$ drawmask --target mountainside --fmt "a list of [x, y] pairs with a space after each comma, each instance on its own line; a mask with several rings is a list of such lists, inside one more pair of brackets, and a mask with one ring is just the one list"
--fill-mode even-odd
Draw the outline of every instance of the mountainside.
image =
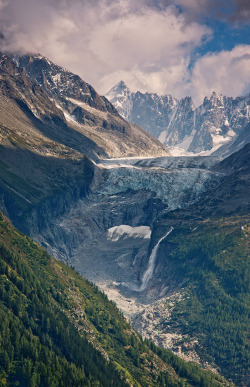
[[[159, 344], [180, 350], [185, 354], [189, 353], [219, 367], [224, 376], [230, 376], [237, 385], [248, 385], [249, 362], [249, 301], [250, 247], [249, 243], [250, 219], [250, 201], [249, 197], [250, 183], [250, 143], [241, 150], [213, 166], [213, 170], [226, 172], [223, 178], [215, 188], [208, 191], [200, 201], [186, 209], [175, 210], [158, 218], [153, 227], [152, 232], [153, 246], [168, 230], [173, 229], [169, 236], [163, 240], [159, 248], [154, 268], [154, 274], [147, 289], [147, 295], [157, 287], [159, 292], [167, 285], [170, 290], [169, 296], [150, 306], [143, 312], [135, 316], [134, 325], [139, 331]], [[170, 286], [174, 283], [178, 284], [173, 292]]]
[[108, 301], [106, 296], [69, 267], [54, 260], [31, 240], [16, 230], [0, 212], [0, 327], [1, 331], [0, 354], [0, 385], [11, 386], [15, 385], [28, 386], [148, 386], [183, 386], [197, 386], [201, 383], [205, 386], [212, 386], [228, 385], [225, 380], [192, 364], [188, 364], [179, 359], [169, 351], [163, 350], [142, 340], [126, 321], [114, 304]]
[[[0, 65], [0, 104], [1, 108], [0, 121], [0, 139], [1, 143], [0, 152], [1, 163], [0, 176], [1, 207], [10, 218], [14, 221], [23, 217], [23, 231], [28, 232], [30, 223], [35, 227], [38, 221], [41, 225], [47, 220], [43, 216], [41, 207], [42, 203], [53, 208], [53, 202], [58, 194], [64, 192], [64, 203], [58, 211], [62, 211], [67, 201], [67, 195], [78, 197], [86, 192], [88, 183], [91, 179], [93, 164], [81, 151], [88, 147], [90, 152], [94, 153], [98, 148], [96, 144], [67, 126], [62, 112], [51, 101], [44, 90], [38, 85], [29, 80], [25, 72], [17, 68], [14, 63], [2, 55]], [[40, 216], [34, 219], [33, 208], [40, 208]], [[29, 214], [24, 221], [24, 213]], [[17, 221], [16, 225], [21, 226]]]
[[243, 148], [246, 144], [250, 143], [250, 123], [248, 123], [241, 131], [235, 141], [233, 141], [233, 143], [230, 142], [223, 145], [216, 151], [215, 151], [213, 155], [215, 156], [222, 155], [229, 155]]
[[134, 317], [133, 325], [144, 335], [158, 344], [172, 348], [176, 352], [200, 362], [206, 362], [234, 381], [239, 386], [247, 386], [249, 370], [249, 258], [249, 216], [232, 216], [212, 218], [197, 218], [190, 212], [181, 212], [176, 220], [175, 216], [161, 219], [153, 230], [157, 242], [172, 226], [174, 231], [161, 243], [157, 256], [157, 262], [154, 268], [154, 276], [146, 292], [152, 292], [161, 279], [161, 287], [176, 283], [176, 290], [158, 302], [149, 306], [143, 311]]
[[[86, 154], [96, 161], [98, 157], [104, 158], [110, 156], [132, 155], [168, 154], [167, 150], [144, 131], [129, 124], [121, 118], [112, 106], [105, 98], [101, 98], [90, 86], [86, 84], [78, 77], [54, 65], [45, 58], [28, 57], [36, 69], [37, 64], [49, 67], [49, 72], [64, 77], [58, 90], [53, 86], [45, 88], [32, 80], [28, 77], [26, 71], [18, 67], [8, 56], [1, 54], [0, 63], [0, 139], [1, 143], [0, 152], [1, 163], [0, 178], [1, 207], [17, 226], [29, 235], [31, 227], [35, 234], [39, 234], [40, 229], [45, 227], [50, 217], [54, 218], [60, 215], [73, 202], [86, 195], [93, 176], [94, 164], [87, 158]], [[68, 85], [68, 76], [71, 80], [71, 95], [77, 95], [76, 89], [83, 94], [83, 99], [88, 95], [89, 99], [85, 100], [86, 109], [92, 109], [91, 118], [92, 124], [78, 124], [62, 107], [67, 98], [62, 95], [60, 87]], [[107, 128], [104, 128], [102, 114], [106, 117]], [[123, 126], [113, 127], [113, 122]], [[73, 85], [76, 77], [76, 86]], [[64, 118], [71, 117], [69, 121]]]
[[24, 69], [29, 79], [39, 86], [45, 91], [50, 100], [60, 113], [63, 118], [63, 122], [57, 117], [52, 117], [52, 121], [60, 130], [60, 136], [58, 139], [58, 133], [52, 133], [55, 141], [62, 140], [62, 136], [61, 132], [66, 127], [72, 132], [72, 137], [76, 139], [74, 146], [77, 150], [84, 153], [92, 158], [100, 157], [145, 156], [164, 156], [168, 154], [167, 149], [158, 141], [144, 130], [133, 124], [128, 123], [119, 115], [117, 111], [105, 97], [101, 97], [90, 85], [85, 82], [78, 76], [54, 64], [44, 57], [40, 55], [16, 57], [13, 58], [18, 67]]
[[[164, 347], [171, 348], [182, 357], [195, 360], [204, 366], [215, 368], [238, 384], [246, 385], [248, 364], [248, 316], [249, 228], [249, 145], [221, 162], [204, 157], [133, 160], [111, 160], [102, 165], [106, 170], [96, 170], [90, 194], [57, 219], [51, 221], [49, 230], [43, 230], [36, 238], [40, 243], [44, 243], [52, 253], [62, 259], [68, 259], [78, 270], [96, 283], [117, 303], [143, 335]], [[237, 303], [240, 311], [234, 309]], [[219, 285], [214, 289], [214, 283]]]
[[[128, 138], [116, 128], [108, 138], [109, 129], [102, 127], [101, 138], [97, 136], [100, 115], [105, 114], [108, 122], [124, 122], [125, 130], [133, 129], [105, 99], [96, 95], [92, 88], [77, 77], [75, 90], [72, 75], [40, 56], [19, 58], [25, 71], [3, 54], [0, 64], [0, 131], [1, 135], [0, 158], [0, 207], [16, 227], [47, 249], [52, 256], [71, 265], [85, 277], [99, 286], [119, 307], [143, 335], [164, 347], [173, 349], [179, 356], [196, 362], [207, 368], [213, 368], [242, 386], [247, 384], [247, 362], [248, 286], [247, 277], [249, 250], [249, 145], [223, 160], [217, 156], [171, 157], [164, 151], [164, 157], [116, 157], [122, 154], [121, 145], [127, 147], [125, 154], [136, 155], [140, 136], [136, 145], [131, 145], [135, 140], [132, 135]], [[82, 106], [92, 114], [93, 123], [77, 123], [72, 111]], [[152, 150], [165, 149], [155, 141], [141, 146], [141, 155], [150, 155]], [[237, 145], [240, 149], [248, 137], [248, 129], [240, 132]], [[174, 104], [181, 123], [181, 105], [168, 95], [169, 105]], [[125, 339], [122, 351], [130, 351], [133, 364], [138, 364], [138, 356], [127, 348]], [[193, 111], [191, 100], [187, 98], [183, 103], [183, 109]], [[188, 113], [185, 120], [186, 125], [193, 122]], [[213, 112], [213, 103], [207, 102]], [[227, 152], [234, 150], [228, 145]], [[116, 158], [107, 157], [115, 154]]]
[[[187, 251], [195, 242], [197, 235], [200, 246], [211, 231], [220, 235], [225, 244], [218, 245], [222, 255], [227, 243], [224, 232], [224, 224], [234, 225], [228, 229], [232, 234], [249, 223], [249, 146], [218, 164], [218, 159], [210, 157], [179, 157], [175, 158], [107, 160], [96, 165], [86, 158], [74, 162], [69, 159], [60, 164], [56, 158], [25, 159], [23, 150], [15, 159], [7, 148], [2, 147], [1, 156], [12, 162], [11, 168], [1, 168], [2, 180], [1, 207], [23, 231], [32, 236], [54, 256], [69, 263], [104, 290], [130, 318], [143, 335], [187, 358], [194, 360], [207, 367], [219, 368], [221, 373], [236, 381], [245, 381], [246, 365], [245, 359], [238, 378], [240, 356], [246, 357], [244, 335], [234, 336], [238, 327], [227, 321], [232, 334], [231, 345], [233, 349], [225, 363], [219, 359], [229, 350], [227, 345], [220, 349], [220, 358], [211, 355], [211, 350], [204, 354], [204, 339], [209, 336], [209, 326], [203, 334], [203, 341], [190, 333], [183, 323], [179, 326], [178, 312], [176, 322], [165, 325], [173, 305], [177, 305], [193, 283], [195, 290], [202, 283], [202, 279], [195, 284], [197, 260], [182, 263], [188, 272], [181, 269], [178, 260], [167, 258], [169, 250], [168, 242], [175, 238], [178, 255], [187, 236]], [[233, 250], [232, 256], [242, 257], [233, 269], [233, 275], [242, 283], [247, 267], [244, 262], [249, 250]], [[49, 194], [40, 200], [32, 184], [40, 181], [44, 184], [43, 195]], [[218, 324], [218, 340], [229, 340]], [[248, 234], [237, 234], [235, 246]], [[218, 227], [214, 232], [212, 226], [215, 221], [209, 217], [218, 218]], [[245, 327], [247, 319], [244, 311], [240, 326]], [[222, 299], [223, 308], [229, 312], [226, 299]], [[189, 232], [199, 226], [200, 234]], [[210, 270], [210, 266], [204, 263], [204, 271]], [[219, 275], [226, 279], [226, 270]], [[22, 170], [29, 165], [26, 175]], [[213, 349], [217, 340], [211, 340]], [[233, 356], [237, 365], [231, 365]], [[208, 303], [214, 298], [209, 294]], [[12, 173], [14, 166], [18, 174]], [[52, 179], [54, 190], [50, 189]], [[218, 236], [214, 244], [218, 244]], [[211, 241], [205, 245], [211, 246]]]
[[[160, 96], [151, 93], [131, 92], [125, 84], [121, 81], [108, 92], [106, 96], [124, 118], [141, 126], [171, 149], [172, 153], [178, 155], [184, 154], [187, 152], [197, 153], [204, 152], [209, 155], [227, 143], [231, 145], [230, 149], [223, 147], [220, 154], [227, 155], [238, 150], [237, 144], [233, 144], [249, 122], [250, 118], [250, 95], [234, 98], [223, 96], [214, 92], [210, 98], [205, 98], [202, 105], [196, 108], [193, 103], [191, 97], [187, 97], [179, 100], [170, 95]], [[244, 137], [241, 142], [241, 148], [250, 140]]]

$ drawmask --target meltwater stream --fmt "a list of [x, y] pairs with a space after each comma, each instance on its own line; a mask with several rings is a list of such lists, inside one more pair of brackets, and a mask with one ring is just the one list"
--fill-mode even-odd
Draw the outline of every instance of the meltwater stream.
[[152, 251], [149, 259], [148, 266], [142, 278], [142, 282], [140, 286], [137, 290], [139, 292], [140, 292], [144, 291], [147, 287], [149, 282], [153, 275], [155, 264], [158, 248], [163, 239], [164, 239], [172, 232], [173, 228], [172, 226], [169, 231], [162, 237], [154, 247]]

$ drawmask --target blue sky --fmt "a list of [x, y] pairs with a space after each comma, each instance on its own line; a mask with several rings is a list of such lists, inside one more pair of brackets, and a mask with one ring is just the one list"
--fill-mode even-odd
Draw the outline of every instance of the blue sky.
[[179, 98], [191, 95], [196, 105], [200, 104], [205, 96], [209, 96], [214, 91], [233, 97], [250, 92], [250, 0], [80, 0], [0, 0], [0, 29], [5, 37], [0, 42], [2, 51], [24, 53], [41, 53], [58, 64], [78, 74], [86, 81], [90, 83], [101, 93], [108, 91], [113, 85], [122, 80], [134, 91], [153, 92], [160, 94], [170, 93]]
[[250, 45], [250, 30], [249, 25], [245, 24], [241, 25], [233, 25], [226, 22], [223, 22], [219, 20], [215, 20], [207, 23], [207, 25], [211, 28], [213, 32], [213, 36], [204, 44], [197, 48], [197, 53], [201, 56], [209, 52], [219, 52], [223, 50], [227, 50], [231, 51], [237, 45], [241, 44]]

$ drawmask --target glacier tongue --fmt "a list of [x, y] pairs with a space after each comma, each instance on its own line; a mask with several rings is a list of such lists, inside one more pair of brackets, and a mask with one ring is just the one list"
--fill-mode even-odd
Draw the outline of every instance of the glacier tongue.
[[125, 284], [126, 290], [140, 288], [140, 280], [145, 274], [144, 284], [148, 282], [154, 270], [154, 261], [152, 257], [147, 272], [148, 261], [152, 246], [151, 231], [154, 222], [165, 213], [176, 208], [186, 207], [196, 202], [209, 186], [217, 181], [221, 175], [210, 168], [219, 160], [211, 157], [161, 157], [159, 158], [126, 158], [118, 160], [102, 160], [95, 168], [94, 176], [87, 196], [72, 204], [65, 214], [55, 219], [51, 219], [48, 227], [35, 236], [36, 241], [46, 246], [52, 255], [71, 264], [88, 279], [96, 283], [112, 284], [114, 281], [119, 284]]
[[98, 193], [104, 195], [116, 195], [129, 190], [137, 191], [142, 190], [146, 190], [155, 193], [155, 197], [161, 200], [167, 205], [169, 210], [172, 210], [181, 207], [185, 207], [196, 201], [206, 189], [206, 183], [214, 178], [214, 173], [207, 168], [214, 163], [217, 159], [202, 157], [166, 157], [168, 158], [135, 159], [107, 160], [102, 161], [102, 167], [107, 167], [106, 172], [106, 178], [104, 183], [98, 187]]

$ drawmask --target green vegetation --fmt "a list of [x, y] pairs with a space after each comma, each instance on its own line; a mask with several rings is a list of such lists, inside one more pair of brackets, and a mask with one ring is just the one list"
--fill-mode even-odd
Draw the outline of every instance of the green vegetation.
[[158, 348], [150, 342], [145, 342], [131, 327], [120, 313], [114, 303], [108, 301], [107, 297], [94, 286], [84, 279], [71, 268], [53, 259], [33, 241], [19, 232], [1, 214], [0, 219], [0, 386], [109, 386], [123, 386], [127, 385], [140, 386], [216, 386], [227, 385], [225, 380], [190, 363], [186, 363], [169, 351]]
[[[29, 199], [25, 202], [31, 201], [31, 200], [35, 202], [36, 198], [39, 197], [40, 193], [38, 190], [33, 187], [26, 181], [25, 181], [20, 177], [11, 172], [10, 172], [9, 168], [4, 162], [0, 161], [0, 168], [1, 172], [0, 177], [0, 182], [1, 186], [5, 188], [7, 192], [13, 195], [13, 193], [17, 192], [17, 190], [27, 197]], [[23, 199], [24, 198], [20, 195], [15, 195], [19, 201], [22, 205]]]
[[231, 218], [202, 222], [192, 229], [188, 228], [175, 229], [167, 240], [171, 245], [171, 251], [168, 258], [175, 263], [179, 275], [183, 278], [189, 278], [188, 282], [185, 299], [178, 303], [173, 310], [172, 317], [172, 326], [181, 328], [183, 333], [198, 338], [199, 344], [196, 349], [203, 360], [216, 364], [226, 377], [232, 377], [236, 383], [245, 383], [249, 372], [249, 255], [249, 233], [250, 229], [247, 219], [241, 218]]
[[[6, 162], [0, 160], [0, 189], [8, 194], [5, 200], [8, 202], [7, 198], [12, 198], [19, 209], [26, 210], [33, 205], [38, 205], [47, 199], [57, 195], [63, 191], [72, 190], [78, 185], [90, 184], [93, 176], [93, 166], [90, 160], [83, 155], [75, 154], [66, 153], [61, 156], [55, 144], [53, 151], [56, 153], [56, 157], [43, 157], [37, 153], [29, 149], [22, 149], [19, 144], [12, 139], [10, 148], [0, 147], [0, 154], [2, 159], [6, 159]], [[40, 148], [48, 150], [48, 144], [40, 144]], [[20, 171], [20, 158], [22, 158], [22, 171]], [[79, 159], [74, 159], [77, 155]]]

